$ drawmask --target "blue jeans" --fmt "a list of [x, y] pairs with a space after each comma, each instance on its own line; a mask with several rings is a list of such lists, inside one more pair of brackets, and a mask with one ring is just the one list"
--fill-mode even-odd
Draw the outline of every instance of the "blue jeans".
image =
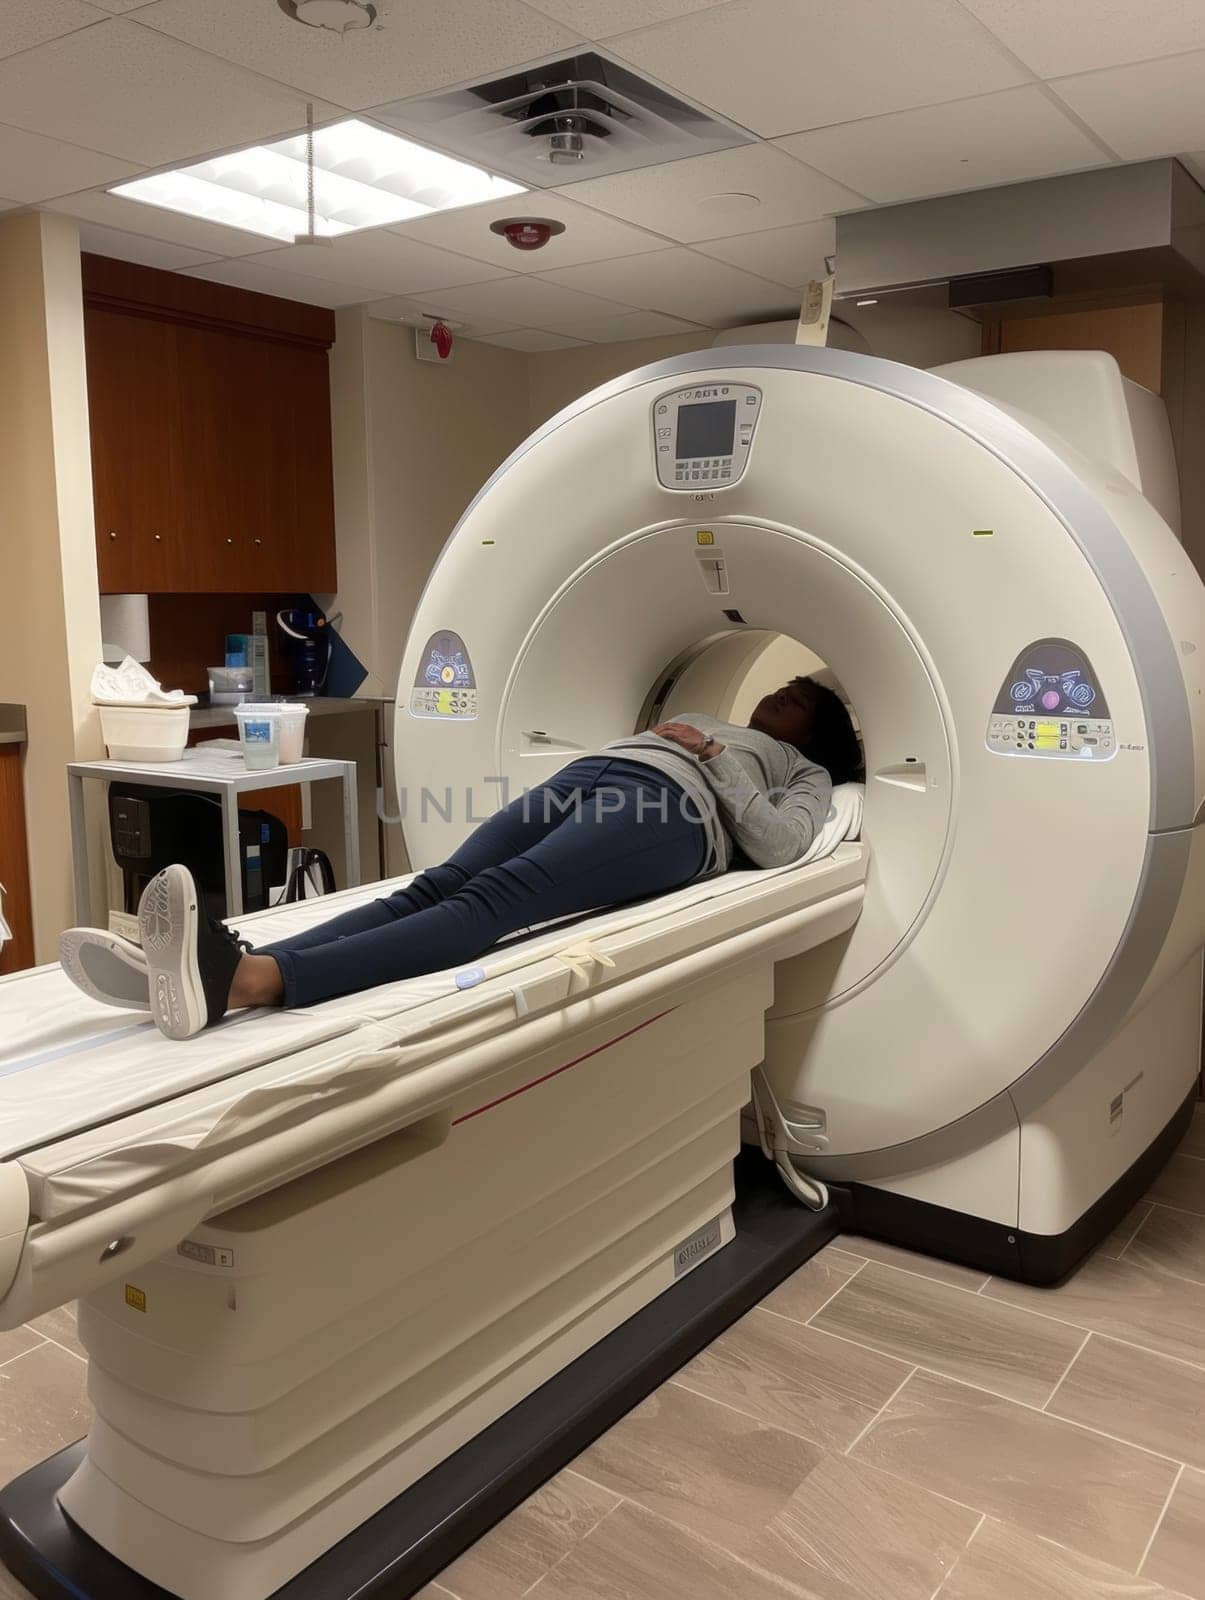
[[534, 924], [669, 891], [695, 878], [706, 861], [706, 832], [681, 788], [655, 770], [633, 762], [598, 756], [574, 761], [544, 785], [516, 799], [476, 829], [448, 861], [419, 875], [405, 888], [256, 953], [274, 957], [284, 980], [284, 1003], [293, 1008], [474, 961], [507, 935]]

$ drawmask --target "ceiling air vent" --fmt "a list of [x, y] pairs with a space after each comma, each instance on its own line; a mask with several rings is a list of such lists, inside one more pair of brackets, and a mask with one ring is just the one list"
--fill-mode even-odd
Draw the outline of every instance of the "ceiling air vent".
[[701, 111], [594, 51], [523, 70], [485, 83], [399, 102], [373, 110], [373, 117], [496, 171], [536, 186], [558, 186], [583, 178], [639, 168], [752, 142], [749, 133]]

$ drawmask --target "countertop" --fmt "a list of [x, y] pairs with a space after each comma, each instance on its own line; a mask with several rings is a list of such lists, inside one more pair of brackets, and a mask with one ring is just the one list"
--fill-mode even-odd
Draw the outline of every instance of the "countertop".
[[27, 727], [25, 706], [0, 703], [0, 745], [25, 743], [27, 738]]
[[[308, 699], [297, 698], [297, 704], [304, 704], [309, 710], [311, 716], [342, 714], [357, 710], [375, 710], [379, 702], [367, 699], [316, 696]], [[191, 709], [189, 723], [190, 731], [234, 726], [236, 722], [236, 706], [198, 706]]]

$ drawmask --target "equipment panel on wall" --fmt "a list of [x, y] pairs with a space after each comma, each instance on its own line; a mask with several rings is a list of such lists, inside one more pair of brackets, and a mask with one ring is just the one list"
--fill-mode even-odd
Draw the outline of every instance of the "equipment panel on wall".
[[658, 396], [652, 407], [652, 443], [659, 481], [665, 487], [677, 490], [720, 489], [738, 482], [746, 467], [762, 399], [761, 390], [749, 384], [716, 384], [679, 389]]
[[1086, 654], [1071, 641], [1049, 637], [1033, 643], [1019, 654], [993, 705], [987, 736], [988, 748], [1003, 754], [1069, 759], [1110, 759], [1116, 752], [1116, 740], [1107, 702]]

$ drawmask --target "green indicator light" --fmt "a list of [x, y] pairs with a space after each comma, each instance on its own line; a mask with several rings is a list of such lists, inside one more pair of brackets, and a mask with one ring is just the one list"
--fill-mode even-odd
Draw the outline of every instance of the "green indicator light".
[[976, 538], [984, 538], [994, 536], [994, 529], [977, 529], [972, 531], [972, 536]]
[[496, 541], [492, 539], [481, 540], [483, 546], [491, 546], [495, 545]]

